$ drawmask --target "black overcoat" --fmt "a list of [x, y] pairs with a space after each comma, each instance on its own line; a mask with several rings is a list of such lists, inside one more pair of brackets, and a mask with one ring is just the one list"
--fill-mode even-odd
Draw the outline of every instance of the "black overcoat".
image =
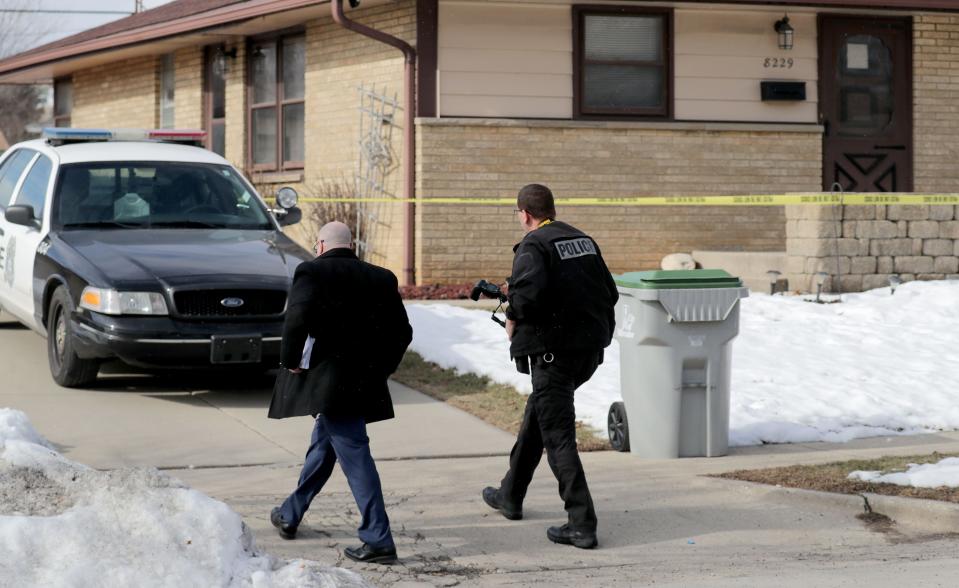
[[282, 368], [269, 411], [270, 419], [319, 414], [335, 417], [363, 417], [368, 423], [393, 418], [394, 412], [386, 380], [397, 368], [412, 338], [412, 329], [399, 293], [397, 279], [389, 270], [360, 261], [350, 249], [339, 248], [330, 250], [312, 261], [302, 263], [296, 270], [288, 301], [281, 348], [281, 361], [284, 368], [299, 366], [307, 336], [315, 338], [309, 369], [299, 374], [290, 374]]

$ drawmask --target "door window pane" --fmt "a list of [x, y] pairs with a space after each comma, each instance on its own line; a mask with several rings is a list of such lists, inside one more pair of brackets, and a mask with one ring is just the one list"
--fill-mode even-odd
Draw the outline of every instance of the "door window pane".
[[891, 51], [880, 38], [869, 35], [855, 35], [847, 37], [839, 53], [839, 134], [845, 136], [872, 136], [883, 132], [893, 120], [894, 109], [893, 72]]
[[24, 170], [37, 152], [27, 149], [20, 149], [5, 159], [0, 169], [0, 208], [5, 208], [10, 202], [15, 188]]
[[304, 103], [285, 105], [283, 108], [283, 147], [284, 161], [304, 162]]
[[596, 15], [586, 15], [584, 35], [586, 60], [615, 60], [660, 62], [662, 58], [662, 40], [663, 30], [661, 17]]
[[216, 67], [212, 67], [210, 73], [211, 113], [213, 119], [220, 119], [225, 118], [225, 75], [221, 68]]
[[28, 173], [15, 200], [15, 204], [33, 206], [35, 219], [42, 219], [46, 198], [46, 194], [52, 168], [52, 161], [45, 156], [40, 155]]
[[305, 45], [305, 37], [291, 37], [283, 40], [282, 66], [283, 72], [283, 96], [284, 100], [302, 99], [304, 95]]
[[72, 112], [73, 99], [72, 92], [72, 80], [65, 79], [55, 81], [54, 86], [54, 112], [55, 116], [69, 116]]
[[254, 46], [251, 54], [252, 68], [253, 102], [257, 104], [272, 102], [276, 100], [276, 83], [277, 79], [276, 58], [276, 43], [261, 43]]
[[255, 109], [252, 115], [253, 163], [259, 165], [276, 163], [277, 133], [277, 122], [276, 109], [272, 107]]

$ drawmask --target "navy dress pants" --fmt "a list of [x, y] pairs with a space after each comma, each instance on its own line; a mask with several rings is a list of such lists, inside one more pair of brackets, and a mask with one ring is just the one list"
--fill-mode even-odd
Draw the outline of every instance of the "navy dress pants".
[[361, 418], [335, 418], [319, 415], [316, 419], [311, 441], [297, 487], [281, 506], [281, 513], [285, 522], [295, 525], [299, 524], [314, 497], [319, 493], [331, 475], [335, 463], [339, 461], [347, 480], [362, 518], [358, 533], [360, 540], [374, 548], [380, 549], [394, 546], [379, 477], [370, 450], [365, 421]]

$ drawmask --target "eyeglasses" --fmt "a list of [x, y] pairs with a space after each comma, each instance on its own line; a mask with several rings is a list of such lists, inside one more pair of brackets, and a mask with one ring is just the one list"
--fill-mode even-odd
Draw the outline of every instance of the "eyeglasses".
[[325, 240], [317, 240], [314, 245], [313, 249], [314, 253], [318, 254], [319, 252], [320, 244], [325, 242]]

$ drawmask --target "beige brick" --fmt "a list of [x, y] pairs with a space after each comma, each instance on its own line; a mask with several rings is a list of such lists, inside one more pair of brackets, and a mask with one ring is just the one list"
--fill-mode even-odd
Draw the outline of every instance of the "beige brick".
[[842, 286], [842, 292], [858, 292], [863, 290], [863, 275], [857, 275], [843, 274], [839, 280]]
[[927, 239], [940, 237], [940, 223], [936, 221], [910, 221], [908, 237]]
[[851, 274], [871, 274], [876, 272], [877, 268], [877, 257], [853, 257], [851, 260]]
[[844, 206], [843, 214], [843, 218], [849, 220], [875, 220], [876, 218], [877, 207], [870, 205], [866, 206], [854, 205]]
[[877, 258], [877, 273], [882, 274], [891, 274], [894, 269], [893, 261], [893, 257], [887, 256], [881, 256]]
[[917, 280], [922, 281], [934, 281], [941, 280], [945, 278], [945, 274], [935, 273], [927, 273], [923, 274], [918, 274], [916, 277]]
[[955, 218], [954, 213], [954, 207], [952, 206], [934, 205], [930, 207], [930, 214], [929, 216], [930, 220], [945, 221], [949, 221]]
[[839, 223], [830, 221], [801, 220], [797, 222], [796, 231], [796, 236], [800, 238], [813, 238], [838, 237]]
[[898, 232], [897, 236], [901, 238], [909, 237], [908, 231], [909, 227], [909, 222], [907, 221], [901, 220], [896, 222]]
[[850, 257], [844, 257], [814, 258], [809, 258], [806, 262], [805, 274], [814, 274], [818, 272], [836, 273], [849, 274], [851, 269]]
[[952, 274], [959, 272], [959, 257], [953, 256], [944, 256], [940, 257], [935, 257], [934, 270], [935, 273]]
[[887, 219], [896, 221], [901, 220], [912, 221], [929, 219], [929, 205], [889, 205], [887, 211]]
[[954, 221], [944, 221], [939, 224], [939, 237], [949, 239], [959, 239], [959, 220]]
[[800, 274], [804, 273], [805, 269], [806, 257], [791, 255], [787, 256], [786, 265], [786, 274]]
[[924, 241], [923, 240], [922, 255], [933, 256], [953, 255], [955, 243], [951, 240], [943, 239], [929, 239]]
[[894, 258], [894, 267], [896, 272], [901, 273], [910, 273], [915, 274], [932, 272], [934, 268], [934, 258], [926, 256], [903, 256]]
[[875, 221], [859, 221], [858, 226], [858, 237], [862, 238], [877, 239], [889, 239], [899, 237], [899, 232], [896, 223], [890, 221], [880, 220]]
[[913, 244], [911, 239], [875, 239], [870, 241], [870, 253], [875, 256], [898, 256], [911, 255], [913, 252]]

